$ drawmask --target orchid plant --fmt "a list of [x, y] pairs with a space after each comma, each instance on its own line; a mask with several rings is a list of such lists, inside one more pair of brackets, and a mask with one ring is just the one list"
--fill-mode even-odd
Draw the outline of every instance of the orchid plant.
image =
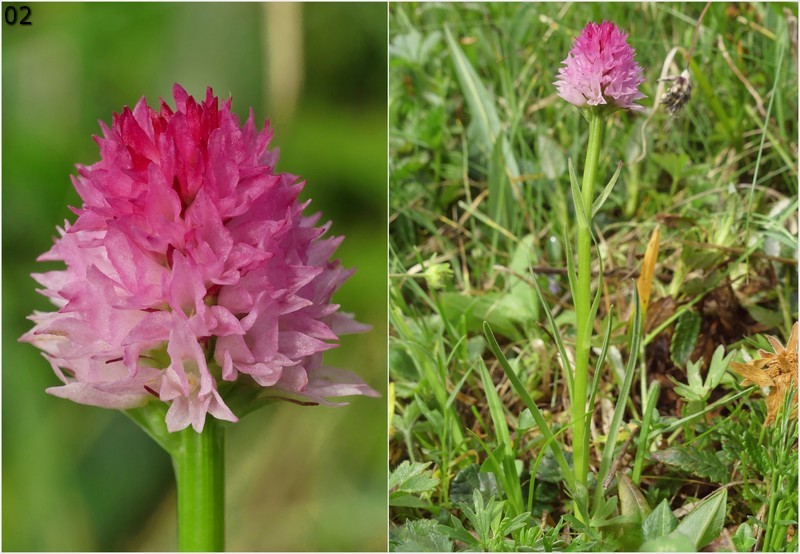
[[[601, 286], [597, 286], [597, 293], [592, 298], [592, 220], [614, 187], [620, 172], [621, 163], [599, 197], [595, 199], [599, 164], [607, 120], [610, 115], [620, 110], [640, 111], [642, 107], [635, 102], [645, 97], [638, 89], [644, 81], [643, 70], [634, 60], [634, 51], [627, 41], [627, 34], [613, 23], [606, 21], [600, 24], [589, 22], [575, 40], [554, 84], [560, 97], [578, 107], [590, 126], [582, 182], [578, 182], [571, 159], [569, 170], [576, 221], [576, 241], [577, 259], [573, 260], [569, 237], [563, 241], [567, 246], [568, 276], [576, 313], [576, 330], [574, 363], [570, 361], [556, 325], [540, 292], [540, 300], [549, 317], [566, 372], [566, 377], [570, 400], [573, 463], [571, 468], [540, 412], [504, 358], [490, 329], [486, 328], [487, 337], [516, 390], [521, 395], [551, 447], [574, 499], [574, 516], [577, 522], [588, 523], [590, 519], [588, 496], [589, 484], [589, 443], [588, 422], [593, 412], [596, 384], [589, 383], [589, 362], [594, 321], [598, 310]], [[631, 344], [629, 367], [620, 395], [621, 400], [628, 396], [641, 333], [641, 318], [637, 296], [630, 330]], [[609, 435], [594, 492], [594, 511], [602, 510], [604, 489], [599, 485], [609, 474], [616, 438]], [[610, 337], [611, 321], [610, 316], [597, 366], [598, 370], [603, 362]], [[620, 400], [615, 414], [616, 428], [620, 424], [625, 403]], [[600, 276], [602, 280], [602, 260], [600, 260]], [[600, 374], [595, 370], [595, 381]]]
[[[595, 190], [597, 179], [597, 171], [607, 117], [611, 113], [621, 109], [642, 110], [635, 102], [645, 96], [638, 89], [644, 80], [642, 68], [634, 62], [634, 51], [627, 42], [627, 36], [615, 24], [606, 21], [601, 24], [589, 23], [577, 38], [560, 71], [555, 85], [561, 98], [581, 108], [589, 124], [589, 137], [581, 190], [578, 195], [575, 175], [571, 172], [577, 219], [577, 280], [573, 289], [577, 323], [576, 336], [576, 350], [571, 403], [573, 430], [574, 465], [578, 484], [586, 487], [588, 466], [587, 402], [591, 408], [591, 401], [587, 398], [588, 366], [591, 343], [591, 332], [597, 308], [591, 297], [591, 276], [592, 217], [601, 206], [602, 200], [595, 205]], [[616, 181], [618, 173], [611, 180], [602, 198], [607, 196]]]
[[352, 395], [378, 396], [376, 392], [352, 373], [323, 365], [323, 352], [336, 346], [339, 336], [369, 330], [330, 300], [333, 294], [353, 272], [331, 258], [343, 237], [324, 237], [331, 224], [318, 225], [320, 215], [303, 215], [308, 203], [297, 200], [304, 185], [295, 175], [276, 173], [277, 151], [267, 149], [272, 135], [269, 125], [258, 131], [252, 111], [243, 126], [231, 109], [231, 99], [221, 103], [209, 88], [204, 100], [198, 102], [177, 84], [173, 90], [175, 109], [162, 100], [158, 112], [144, 100], [114, 116], [111, 128], [101, 123], [100, 161], [90, 166], [79, 165], [74, 185], [83, 202], [74, 223], [65, 222], [52, 248], [38, 260], [62, 262], [67, 268], [32, 275], [57, 310], [30, 315], [36, 325], [20, 339], [39, 347], [63, 385], [46, 389], [49, 394], [90, 405], [123, 410], [172, 455], [178, 490], [179, 548], [184, 551], [207, 551], [224, 549], [224, 426], [267, 402], [282, 399], [309, 405], [339, 405], [328, 398]]

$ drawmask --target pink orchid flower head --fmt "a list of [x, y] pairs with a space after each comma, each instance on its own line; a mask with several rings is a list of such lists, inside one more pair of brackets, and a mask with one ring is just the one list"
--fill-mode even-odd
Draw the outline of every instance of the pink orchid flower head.
[[634, 60], [635, 51], [627, 42], [628, 34], [623, 32], [613, 23], [606, 21], [600, 24], [589, 22], [578, 37], [574, 39], [572, 48], [559, 71], [554, 84], [561, 98], [579, 107], [607, 107], [613, 109], [628, 109], [636, 111], [644, 109], [636, 101], [646, 96], [639, 91], [639, 87], [644, 81], [643, 70]]
[[57, 309], [29, 316], [36, 325], [20, 339], [39, 347], [63, 384], [46, 392], [84, 404], [126, 410], [157, 402], [167, 403], [166, 424], [170, 433], [190, 426], [202, 432], [207, 413], [220, 420], [237, 421], [223, 394], [237, 384], [264, 395], [313, 404], [331, 404], [329, 397], [378, 394], [352, 373], [323, 365], [321, 353], [336, 346], [340, 335], [369, 330], [331, 301], [332, 295], [352, 273], [331, 257], [343, 238], [323, 238], [331, 224], [318, 225], [319, 214], [306, 216], [298, 196], [305, 184], [291, 174], [274, 172], [278, 153], [267, 149], [272, 135], [269, 124], [257, 131], [252, 110], [243, 126], [231, 111], [231, 99], [220, 103], [209, 88], [204, 101], [197, 101], [176, 83], [173, 90], [175, 109], [161, 101], [157, 112], [143, 100], [115, 115], [111, 127], [101, 124], [100, 161], [90, 166], [79, 166], [73, 183], [82, 200], [75, 223], [65, 222], [51, 248], [39, 261], [59, 261], [67, 267], [32, 275]]

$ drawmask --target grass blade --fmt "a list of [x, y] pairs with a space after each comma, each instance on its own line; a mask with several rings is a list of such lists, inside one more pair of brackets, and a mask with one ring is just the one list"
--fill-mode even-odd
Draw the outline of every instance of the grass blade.
[[493, 99], [469, 61], [462, 51], [449, 28], [445, 26], [445, 36], [454, 64], [457, 77], [473, 118], [477, 123], [484, 146], [488, 153], [492, 151], [500, 130], [500, 120], [495, 107]]
[[492, 147], [488, 165], [489, 169], [487, 181], [488, 191], [488, 208], [490, 216], [500, 227], [511, 228], [510, 221], [516, 210], [513, 201], [508, 176], [506, 172], [506, 163], [504, 150], [502, 146], [502, 141], [496, 141]]
[[580, 225], [587, 228], [590, 228], [589, 221], [587, 215], [586, 207], [583, 201], [580, 185], [579, 185], [571, 158], [568, 161], [568, 166], [571, 185], [571, 192], [573, 199], [576, 214]]
[[[536, 290], [540, 303], [543, 307], [550, 326], [553, 337], [562, 360], [567, 384], [570, 397], [572, 397], [572, 388], [573, 370], [562, 341], [558, 327], [547, 303], [536, 280], [536, 275], [531, 271], [533, 277], [532, 281]], [[486, 331], [487, 324], [484, 322], [484, 331]]]
[[575, 292], [577, 289], [577, 273], [576, 273], [574, 260], [570, 237], [568, 237], [565, 229], [563, 234], [566, 253], [567, 273], [570, 290], [573, 299], [575, 296]]
[[530, 411], [540, 431], [549, 445], [563, 474], [567, 480], [568, 489], [575, 491], [574, 473], [568, 463], [559, 444], [553, 440], [554, 436], [538, 407], [533, 400], [503, 354], [488, 323], [484, 323], [484, 332], [490, 347], [507, 376], [512, 386], [523, 402]]
[[592, 241], [598, 253], [597, 259], [599, 264], [597, 282], [597, 288], [590, 310], [589, 322], [593, 322], [599, 309], [599, 305], [603, 288], [603, 279], [604, 269], [603, 262], [599, 247], [593, 235], [592, 236]]
[[616, 401], [616, 405], [597, 477], [593, 504], [596, 511], [602, 500], [604, 490], [601, 484], [605, 479], [611, 467], [614, 457], [614, 452], [618, 435], [635, 371], [642, 331], [641, 311], [638, 292], [634, 282], [634, 311], [631, 329], [630, 353], [623, 382]]
[[490, 413], [494, 426], [498, 444], [506, 444], [511, 451], [511, 443], [510, 434], [505, 416], [504, 408], [487, 368], [483, 360], [479, 360], [478, 365], [479, 372]]
[[517, 514], [522, 513], [524, 509], [523, 504], [521, 486], [515, 462], [515, 453], [505, 415], [504, 406], [499, 396], [486, 366], [481, 359], [478, 363], [478, 368], [487, 402], [495, 431], [498, 445], [504, 447], [503, 455], [499, 462], [502, 466], [502, 473], [497, 476], [503, 479], [505, 492], [508, 500], [515, 509]]
[[632, 480], [637, 486], [639, 484], [644, 458], [644, 454], [648, 448], [649, 430], [652, 418], [652, 414], [654, 410], [660, 394], [660, 383], [655, 379], [651, 384], [647, 396], [647, 404], [643, 413], [641, 430], [639, 436], [637, 450], [633, 467]]
[[515, 213], [508, 177], [519, 177], [519, 167], [507, 136], [502, 133], [502, 128], [495, 104], [495, 100], [483, 83], [467, 57], [460, 48], [449, 27], [445, 27], [445, 36], [455, 68], [455, 72], [472, 117], [478, 128], [481, 141], [489, 162], [488, 184], [489, 188], [489, 210], [491, 218], [502, 228], [508, 227], [511, 218]]
[[591, 414], [594, 412], [594, 406], [595, 398], [599, 385], [599, 380], [601, 373], [603, 363], [606, 356], [610, 340], [610, 336], [613, 325], [613, 312], [610, 312], [608, 318], [606, 330], [601, 348], [601, 351], [596, 364], [592, 385], [590, 392], [589, 405], [588, 413]]
[[618, 179], [623, 165], [623, 161], [619, 161], [615, 173], [600, 195], [593, 204], [592, 209], [592, 217], [594, 217], [606, 201], [613, 189]]

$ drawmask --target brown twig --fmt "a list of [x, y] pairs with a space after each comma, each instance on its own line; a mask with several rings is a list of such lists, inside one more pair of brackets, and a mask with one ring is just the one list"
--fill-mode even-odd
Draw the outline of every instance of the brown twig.
[[701, 25], [702, 21], [712, 2], [708, 1], [706, 4], [701, 13], [699, 17], [693, 33], [692, 41], [690, 49], [687, 57], [686, 68], [688, 69], [691, 59], [693, 53], [695, 48], [699, 29]]
[[[639, 278], [640, 272], [623, 268], [608, 270], [603, 272], [603, 278], [609, 278], [620, 279]], [[549, 275], [566, 275], [568, 271], [567, 268], [562, 268], [543, 266], [535, 266], [530, 268], [534, 274]], [[533, 281], [528, 277], [512, 270], [506, 266], [495, 265], [493, 269], [499, 272], [510, 274], [533, 286]], [[666, 273], [662, 273], [657, 276], [660, 281], [667, 283], [671, 280], [672, 276]], [[591, 275], [596, 278], [600, 273], [594, 270]]]
[[[697, 248], [703, 248], [714, 249], [738, 255], [744, 254], [747, 249], [735, 247], [731, 247], [709, 243], [705, 243], [690, 241], [678, 241], [680, 244], [690, 246]], [[762, 259], [788, 265], [797, 266], [799, 260], [795, 259], [769, 255], [756, 252], [750, 254], [751, 258]]]
[[756, 102], [756, 108], [762, 117], [766, 117], [766, 112], [763, 100], [756, 90], [746, 77], [736, 65], [726, 48], [722, 35], [720, 34], [717, 38], [718, 47], [729, 68], [744, 86]]
[[611, 481], [616, 474], [626, 453], [628, 448], [636, 434], [638, 433], [640, 427], [638, 427], [630, 432], [628, 437], [622, 446], [620, 453], [614, 461], [608, 473], [603, 482], [603, 487], [606, 491], [609, 488]]

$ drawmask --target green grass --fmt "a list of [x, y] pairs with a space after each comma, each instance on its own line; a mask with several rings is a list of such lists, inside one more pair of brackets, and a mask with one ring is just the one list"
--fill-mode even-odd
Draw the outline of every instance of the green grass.
[[[797, 316], [797, 73], [786, 10], [796, 18], [796, 6], [776, 4], [712, 4], [702, 23], [690, 67], [694, 92], [683, 112], [671, 119], [661, 107], [651, 114], [665, 58], [673, 47], [680, 47], [668, 76], [681, 72], [702, 4], [502, 4], [397, 3], [390, 7], [390, 377], [396, 393], [389, 458], [392, 469], [405, 460], [424, 465], [437, 484], [391, 499], [392, 548], [579, 549], [635, 549], [648, 540], [667, 541], [654, 531], [655, 519], [676, 510], [681, 531], [710, 522], [715, 533], [688, 533], [727, 549], [746, 548], [751, 533], [759, 550], [796, 550], [797, 539], [787, 542], [786, 525], [797, 525], [796, 485], [783, 488], [776, 483], [797, 481], [796, 420], [762, 430], [765, 397], [757, 390], [744, 390], [730, 371], [708, 380], [713, 354], [720, 344], [739, 361], [754, 355], [753, 338], [767, 332], [785, 341]], [[593, 525], [572, 519], [563, 473], [522, 397], [507, 377], [513, 371], [571, 460], [569, 409], [561, 358], [573, 356], [576, 318], [567, 277], [571, 252], [566, 241], [576, 226], [568, 175], [568, 159], [581, 171], [589, 128], [576, 109], [556, 96], [552, 81], [575, 36], [588, 20], [610, 19], [627, 31], [645, 73], [643, 114], [619, 113], [611, 117], [597, 175], [603, 184], [623, 161], [618, 183], [593, 221], [603, 275], [590, 368], [594, 368], [609, 323], [607, 354], [595, 373], [597, 406], [591, 426], [590, 467], [608, 472], [607, 493], [594, 485]], [[633, 291], [648, 241], [656, 226], [662, 232], [650, 303], [644, 316], [639, 360], [628, 370]], [[552, 332], [533, 281], [542, 289], [558, 332]], [[486, 321], [499, 342], [494, 350], [482, 330]], [[638, 516], [639, 539], [622, 540]], [[615, 472], [634, 477], [631, 488], [619, 485]], [[691, 385], [689, 366], [709, 387]], [[619, 395], [626, 378], [633, 377], [630, 395]], [[509, 524], [526, 513], [522, 527]]]

